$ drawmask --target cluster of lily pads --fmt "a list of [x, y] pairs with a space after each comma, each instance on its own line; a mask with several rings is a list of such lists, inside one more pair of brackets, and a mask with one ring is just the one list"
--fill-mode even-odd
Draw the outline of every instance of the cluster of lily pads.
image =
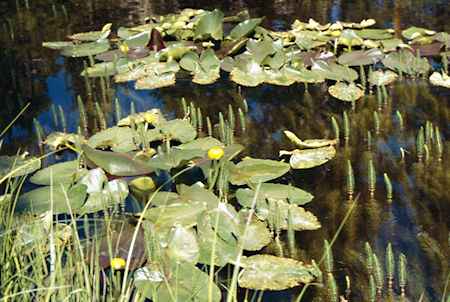
[[[177, 76], [183, 76], [183, 70], [193, 74], [192, 82], [199, 84], [211, 84], [219, 78], [221, 69], [228, 72], [231, 80], [242, 86], [256, 86], [264, 83], [286, 86], [299, 82], [306, 83], [319, 83], [328, 80], [338, 81], [328, 89], [332, 96], [344, 101], [356, 100], [364, 95], [366, 83], [365, 74], [359, 75], [352, 67], [361, 67], [381, 62], [376, 71], [370, 70], [368, 77], [370, 85], [386, 85], [395, 80], [399, 73], [410, 75], [427, 75], [431, 68], [426, 56], [444, 55], [443, 61], [447, 64], [449, 34], [444, 32], [439, 33], [419, 27], [412, 27], [402, 31], [403, 39], [395, 38], [393, 29], [370, 29], [375, 23], [374, 19], [364, 20], [359, 23], [339, 22], [323, 25], [311, 19], [307, 23], [296, 20], [288, 31], [272, 31], [259, 26], [264, 18], [250, 18], [246, 10], [235, 16], [227, 17], [219, 10], [212, 11], [185, 9], [179, 13], [149, 18], [149, 23], [130, 28], [119, 28], [115, 37], [109, 38], [112, 24], [105, 25], [101, 31], [73, 34], [70, 41], [44, 42], [45, 47], [62, 50], [61, 55], [73, 57], [95, 56], [95, 64], [85, 69], [82, 74], [91, 77], [114, 76], [116, 82], [136, 81], [135, 89], [152, 89], [173, 85]], [[447, 68], [442, 68], [440, 72], [434, 72], [430, 78], [432, 84], [450, 87]], [[360, 83], [355, 83], [360, 76]]]
[[[238, 144], [226, 144], [210, 136], [199, 137], [197, 131], [187, 119], [166, 120], [158, 109], [131, 115], [119, 121], [117, 125], [103, 130], [87, 139], [80, 134], [53, 132], [43, 142], [57, 150], [67, 148], [77, 153], [79, 159], [57, 163], [41, 169], [39, 160], [26, 154], [1, 158], [1, 178], [31, 175], [28, 181], [40, 187], [18, 195], [15, 212], [42, 216], [38, 220], [48, 220], [49, 215], [68, 214], [78, 220], [92, 213], [124, 212], [130, 198], [142, 204], [146, 208], [128, 213], [131, 220], [141, 220], [137, 232], [134, 226], [120, 235], [112, 234], [113, 255], [105, 242], [100, 243], [96, 256], [102, 269], [112, 265], [114, 269], [123, 268], [124, 259], [130, 257], [135, 289], [152, 300], [167, 301], [174, 297], [181, 300], [194, 297], [199, 301], [220, 301], [221, 293], [219, 287], [210, 281], [208, 273], [200, 269], [198, 263], [220, 267], [235, 263], [244, 251], [260, 251], [278, 237], [282, 230], [316, 230], [321, 226], [316, 216], [301, 206], [313, 200], [313, 195], [299, 188], [276, 181], [292, 169], [303, 169], [321, 165], [334, 157], [336, 140], [301, 140], [290, 131], [285, 134], [300, 148], [283, 154], [292, 154], [289, 164], [282, 161], [237, 156], [245, 148]], [[271, 290], [282, 290], [315, 280], [320, 274], [318, 267], [304, 264], [293, 259], [259, 254], [241, 258], [239, 265], [242, 269], [238, 281], [239, 286], [250, 289]], [[28, 243], [41, 239], [31, 224], [23, 224], [18, 232], [24, 235], [18, 239]], [[56, 238], [67, 240], [71, 233], [62, 223], [59, 228], [54, 228]], [[129, 253], [134, 232], [138, 237], [133, 247], [134, 251]], [[180, 176], [189, 173], [189, 184], [185, 184]], [[91, 260], [92, 249], [86, 247], [86, 253]], [[42, 228], [42, 234], [45, 239], [46, 228]]]

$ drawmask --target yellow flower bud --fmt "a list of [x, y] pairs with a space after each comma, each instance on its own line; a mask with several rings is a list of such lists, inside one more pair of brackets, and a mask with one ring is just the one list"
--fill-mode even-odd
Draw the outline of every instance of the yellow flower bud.
[[155, 122], [155, 118], [152, 114], [148, 113], [144, 115], [144, 119], [147, 123], [152, 124]]
[[115, 270], [119, 270], [123, 269], [126, 265], [126, 263], [124, 259], [120, 258], [113, 258], [110, 263], [111, 267]]
[[129, 47], [127, 45], [123, 44], [119, 46], [119, 48], [120, 52], [125, 53], [127, 53], [129, 51]]
[[218, 160], [223, 157], [224, 153], [223, 149], [219, 147], [212, 147], [208, 152], [208, 157], [213, 160]]
[[339, 30], [334, 30], [336, 31], [332, 31], [332, 36], [335, 37], [339, 37], [341, 35], [341, 31]]

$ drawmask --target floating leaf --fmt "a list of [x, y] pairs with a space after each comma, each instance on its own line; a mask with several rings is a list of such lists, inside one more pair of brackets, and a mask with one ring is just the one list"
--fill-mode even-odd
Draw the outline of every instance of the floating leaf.
[[151, 31], [151, 37], [149, 42], [149, 46], [150, 50], [154, 50], [155, 52], [156, 53], [160, 51], [161, 49], [165, 48], [164, 42], [160, 32], [154, 28]]
[[148, 209], [144, 214], [145, 219], [147, 219], [154, 223], [157, 228], [170, 228], [177, 223], [183, 226], [188, 226], [195, 225], [200, 215], [206, 211], [206, 206], [204, 202], [199, 201], [195, 201], [190, 203], [173, 203], [169, 205], [165, 206], [161, 205], [157, 207]]
[[149, 42], [150, 38], [150, 34], [148, 31], [144, 31], [128, 37], [123, 41], [123, 44], [127, 45], [130, 49], [135, 48], [141, 48], [146, 47]]
[[224, 14], [220, 10], [216, 9], [214, 11], [205, 13], [201, 16], [195, 28], [195, 39], [206, 39], [210, 37], [216, 40], [223, 40], [222, 21]]
[[70, 38], [74, 40], [85, 41], [96, 41], [100, 39], [104, 39], [108, 37], [111, 31], [110, 29], [113, 23], [109, 23], [104, 25], [101, 31], [94, 31], [83, 33], [77, 33], [69, 36], [69, 38]]
[[414, 38], [422, 37], [428, 35], [433, 35], [436, 33], [435, 32], [424, 28], [416, 27], [415, 28], [414, 26], [404, 30], [403, 29], [401, 33], [403, 37], [409, 40], [416, 39]]
[[180, 164], [185, 163], [193, 159], [202, 157], [206, 154], [203, 150], [199, 149], [179, 149], [175, 147], [172, 147], [169, 152], [160, 153], [156, 155], [150, 159], [146, 161], [146, 165], [163, 170], [168, 170], [180, 166]]
[[274, 42], [270, 40], [263, 40], [249, 39], [246, 45], [247, 52], [249, 53], [251, 58], [256, 62], [259, 64], [269, 55], [271, 55], [275, 53]]
[[433, 85], [447, 87], [445, 88], [450, 88], [450, 77], [445, 73], [443, 71], [440, 73], [436, 71], [428, 78]]
[[61, 184], [53, 186], [46, 186], [32, 190], [21, 195], [18, 200], [15, 210], [17, 212], [22, 212], [27, 211], [37, 215], [44, 213], [51, 210], [53, 214], [69, 213], [69, 204], [72, 211], [80, 207], [84, 204], [87, 192], [87, 187], [83, 184], [77, 184], [71, 187], [67, 184]]
[[54, 41], [52, 42], [42, 42], [42, 46], [45, 47], [56, 50], [62, 50], [68, 48], [72, 48], [77, 45], [75, 42], [71, 41]]
[[369, 81], [371, 85], [376, 85], [380, 86], [387, 85], [395, 81], [398, 77], [397, 73], [388, 70], [384, 71], [380, 70], [372, 71], [369, 75]]
[[343, 101], [350, 102], [357, 100], [365, 95], [365, 94], [364, 90], [359, 87], [353, 82], [352, 82], [348, 84], [343, 82], [339, 82], [329, 87], [328, 90], [331, 95], [336, 98]]
[[247, 43], [248, 39], [249, 38], [241, 38], [233, 41], [229, 43], [225, 46], [215, 52], [216, 56], [220, 59], [222, 59], [235, 53], [243, 46]]
[[155, 89], [169, 86], [174, 85], [176, 81], [176, 77], [174, 72], [165, 72], [167, 73], [159, 74], [160, 75], [154, 74], [148, 74], [138, 79], [135, 84], [135, 89]]
[[309, 265], [304, 265], [303, 263], [290, 258], [282, 258], [270, 255], [254, 255], [244, 259], [242, 264], [244, 268], [240, 275], [238, 282], [240, 287], [256, 290], [282, 290], [294, 287], [304, 283], [312, 282], [315, 278], [317, 273], [313, 267]]
[[[267, 199], [268, 200], [282, 200], [287, 201], [292, 204], [301, 205], [305, 204], [309, 202], [313, 199], [313, 195], [301, 189], [288, 185], [268, 183], [262, 183], [260, 187], [259, 193], [257, 199], [258, 202], [263, 202]], [[255, 196], [255, 191], [251, 189], [247, 188], [245, 189], [241, 188], [236, 191], [236, 197], [238, 201], [242, 206], [251, 207], [253, 200]]]
[[359, 36], [357, 34], [354, 30], [350, 29], [346, 29], [342, 31], [340, 37], [339, 35], [338, 43], [341, 44], [351, 47], [352, 46], [357, 46], [362, 45], [363, 41], [363, 39]]
[[412, 75], [419, 74], [423, 74], [427, 73], [431, 66], [426, 58], [418, 58], [410, 52], [406, 51], [402, 51], [400, 52], [393, 52], [388, 54], [383, 58], [382, 62], [387, 68]]
[[198, 244], [195, 230], [185, 228], [178, 224], [176, 224], [174, 228], [169, 232], [167, 243], [166, 253], [171, 259], [175, 260], [179, 263], [185, 261], [194, 264], [196, 264], [198, 260], [200, 252], [200, 248]]
[[346, 66], [342, 66], [337, 64], [332, 61], [327, 62], [320, 60], [316, 61], [313, 61], [311, 69], [316, 74], [324, 77], [331, 80], [340, 81], [344, 80], [348, 82], [352, 82], [358, 78], [356, 71]]
[[146, 203], [149, 200], [150, 194], [154, 192], [157, 188], [157, 183], [153, 178], [145, 176], [146, 177], [142, 177], [132, 180], [128, 185], [130, 192], [138, 201], [142, 203]]
[[357, 36], [363, 39], [381, 40], [382, 39], [391, 39], [393, 34], [390, 30], [382, 29], [363, 29], [361, 30], [356, 30], [354, 31]]
[[10, 173], [12, 178], [26, 175], [32, 173], [37, 170], [41, 167], [41, 163], [39, 158], [33, 157], [28, 157], [26, 153], [22, 155], [10, 156], [0, 156], [0, 178], [2, 178]]
[[367, 65], [374, 64], [383, 57], [383, 52], [377, 48], [373, 48], [368, 50], [360, 50], [348, 52], [343, 53], [338, 59], [338, 63], [344, 65], [352, 66]]
[[90, 137], [88, 141], [88, 145], [93, 148], [103, 148], [110, 147], [112, 151], [125, 153], [136, 149], [136, 145], [133, 139], [133, 131], [128, 127], [123, 127], [113, 126], [113, 127], [103, 130], [97, 133]]
[[146, 166], [144, 162], [137, 160], [130, 156], [126, 154], [121, 153], [97, 150], [92, 148], [85, 144], [82, 146], [82, 150], [86, 156], [91, 162], [100, 167], [109, 173], [113, 175], [122, 176], [131, 176], [147, 174], [157, 171], [152, 167]]
[[219, 287], [214, 283], [210, 284], [209, 279], [209, 275], [196, 267], [192, 264], [187, 262], [183, 262], [178, 264], [173, 264], [170, 269], [161, 270], [152, 269], [147, 267], [139, 268], [134, 275], [134, 283], [138, 291], [144, 296], [153, 301], [183, 301], [194, 300], [199, 302], [216, 301], [221, 301], [221, 293]]
[[109, 49], [110, 45], [109, 44], [109, 40], [105, 39], [101, 39], [94, 42], [85, 43], [75, 46], [71, 48], [64, 49], [61, 53], [61, 55], [71, 57], [80, 57], [92, 55], [92, 56], [105, 52]]
[[296, 45], [301, 49], [306, 50], [310, 49], [317, 48], [326, 44], [326, 41], [320, 40], [319, 41], [319, 36], [318, 32], [314, 31], [292, 31], [292, 33], [296, 39], [295, 40]]
[[[324, 147], [315, 149], [294, 150], [290, 158], [290, 164], [293, 169], [306, 169], [322, 165], [330, 160], [335, 156], [336, 152], [335, 148], [333, 146]], [[286, 153], [280, 152], [281, 155]]]
[[185, 143], [195, 139], [197, 133], [191, 124], [184, 120], [180, 119], [174, 119], [164, 123], [162, 129], [163, 133], [168, 137], [166, 138], [174, 139], [180, 141], [181, 143]]
[[288, 86], [292, 85], [295, 81], [288, 77], [284, 74], [284, 70], [276, 71], [272, 69], [268, 69], [270, 70], [264, 70], [266, 77], [265, 82], [271, 84], [282, 86]]
[[298, 147], [302, 149], [307, 148], [319, 148], [327, 146], [334, 145], [338, 143], [337, 139], [332, 140], [324, 139], [314, 139], [304, 140], [304, 141], [299, 138], [293, 133], [289, 131], [285, 130], [284, 132], [287, 137]]
[[257, 26], [262, 22], [263, 18], [253, 18], [244, 21], [236, 25], [231, 31], [229, 35], [230, 38], [234, 39], [238, 39], [246, 36], [253, 31], [256, 26]]
[[230, 73], [230, 79], [235, 82], [239, 84], [244, 86], [253, 87], [257, 86], [262, 83], [266, 80], [266, 75], [264, 71], [260, 65], [252, 59], [250, 59], [245, 67], [235, 67]]
[[283, 68], [285, 74], [287, 78], [291, 79], [297, 82], [310, 83], [317, 83], [324, 82], [324, 78], [321, 76], [305, 68], [306, 67], [300, 68], [296, 68], [286, 65]]
[[255, 183], [265, 182], [270, 180], [275, 179], [285, 174], [290, 169], [288, 164], [272, 160], [262, 159], [256, 159], [247, 157], [237, 164], [233, 164], [232, 162], [227, 163], [227, 168], [229, 175], [229, 180], [232, 184], [237, 185], [242, 185], [246, 184], [250, 182]]
[[[32, 183], [42, 185], [49, 185], [52, 183], [54, 185], [62, 183], [72, 183], [75, 179], [76, 174], [78, 173], [82, 174], [79, 169], [79, 164], [78, 160], [73, 160], [59, 163], [49, 166], [43, 169], [36, 172], [29, 180]], [[50, 180], [52, 176], [52, 181]]]
[[213, 147], [222, 147], [223, 149], [224, 144], [215, 138], [211, 137], [205, 137], [203, 138], [198, 138], [187, 143], [182, 144], [178, 146], [178, 148], [183, 149], [200, 149], [206, 151]]

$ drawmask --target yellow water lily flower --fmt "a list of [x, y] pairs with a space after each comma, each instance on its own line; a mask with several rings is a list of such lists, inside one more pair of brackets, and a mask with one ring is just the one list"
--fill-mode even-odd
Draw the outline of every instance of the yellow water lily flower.
[[224, 153], [223, 149], [219, 147], [213, 147], [209, 149], [208, 153], [208, 157], [213, 160], [218, 160], [223, 157]]
[[123, 44], [119, 46], [119, 48], [120, 52], [125, 53], [127, 53], [129, 51], [129, 47], [127, 45]]
[[119, 270], [123, 269], [126, 265], [126, 261], [124, 259], [120, 258], [113, 258], [110, 263], [111, 267], [115, 270]]
[[152, 124], [155, 122], [155, 119], [154, 115], [153, 115], [149, 113], [148, 113], [144, 115], [144, 119], [147, 123]]
[[336, 30], [332, 31], [332, 36], [335, 37], [339, 37], [341, 35], [341, 31], [339, 30]]

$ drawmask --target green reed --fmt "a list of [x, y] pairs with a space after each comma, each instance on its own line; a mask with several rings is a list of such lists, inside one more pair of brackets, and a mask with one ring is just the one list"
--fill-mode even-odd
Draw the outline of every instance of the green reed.
[[404, 254], [402, 253], [401, 252], [399, 256], [398, 267], [398, 276], [399, 284], [401, 291], [401, 296], [404, 297], [405, 297], [406, 278], [407, 274], [406, 264], [407, 264], [406, 258]]
[[344, 137], [346, 144], [348, 143], [350, 135], [350, 125], [347, 113], [348, 112], [344, 111], [343, 114], [344, 133]]
[[376, 183], [376, 174], [372, 159], [369, 160], [368, 169], [368, 179], [369, 191], [372, 198], [373, 196], [375, 191]]
[[419, 130], [419, 132], [416, 139], [416, 147], [418, 159], [421, 160], [423, 156], [424, 150], [424, 143], [425, 145], [424, 136], [424, 129], [422, 125]]
[[55, 107], [54, 104], [51, 104], [51, 109], [54, 123], [55, 129], [55, 131], [58, 131], [58, 115]]
[[60, 119], [61, 120], [62, 130], [64, 132], [66, 132], [67, 128], [66, 120], [65, 115], [63, 109], [61, 105], [58, 106], [58, 107]]
[[443, 149], [442, 139], [440, 134], [438, 126], [436, 126], [435, 131], [435, 146], [438, 159], [438, 161], [442, 161]]
[[386, 272], [388, 280], [388, 289], [392, 291], [393, 285], [393, 281], [395, 270], [395, 260], [394, 255], [392, 249], [391, 243], [388, 243], [387, 248], [386, 246], [385, 260], [386, 268]]
[[246, 125], [245, 116], [241, 108], [238, 108], [238, 113], [240, 121], [241, 129], [244, 134], [246, 130]]
[[100, 106], [98, 102], [95, 102], [95, 106], [98, 118], [99, 119], [100, 129], [103, 130], [107, 128], [107, 125], [105, 117], [103, 111]]
[[203, 128], [203, 117], [201, 109], [198, 106], [197, 108], [197, 126], [199, 131], [201, 132]]
[[349, 197], [350, 201], [353, 197], [355, 184], [353, 168], [350, 160], [347, 160], [347, 190]]
[[403, 118], [401, 114], [398, 110], [396, 110], [396, 114], [398, 121], [398, 122], [400, 129], [403, 129], [404, 124], [403, 122]]
[[212, 134], [212, 126], [211, 121], [208, 115], [206, 118], [207, 128], [208, 136], [210, 136], [211, 138]]
[[331, 248], [329, 244], [328, 240], [325, 239], [324, 242], [324, 246], [325, 264], [325, 268], [327, 273], [331, 273], [333, 270], [334, 263]]
[[339, 126], [335, 118], [333, 117], [331, 117], [331, 121], [334, 132], [334, 135], [335, 139], [339, 140], [340, 138], [340, 131]]
[[384, 281], [384, 274], [383, 269], [376, 254], [374, 252], [373, 255], [373, 261], [374, 267], [373, 274], [375, 279], [377, 290], [378, 295], [381, 295]]

